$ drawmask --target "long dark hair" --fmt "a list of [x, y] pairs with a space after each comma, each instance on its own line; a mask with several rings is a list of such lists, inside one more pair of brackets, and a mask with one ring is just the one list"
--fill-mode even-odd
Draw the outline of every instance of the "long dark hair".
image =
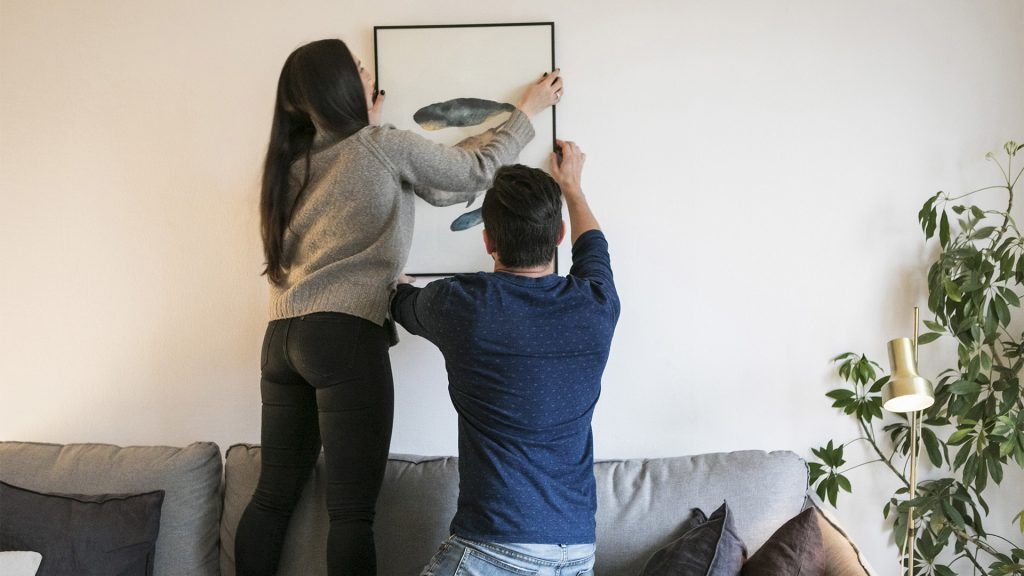
[[[270, 139], [263, 172], [260, 206], [262, 235], [266, 265], [263, 272], [274, 285], [281, 285], [285, 279], [287, 264], [283, 257], [283, 237], [295, 208], [310, 179], [310, 150], [318, 126], [343, 138], [355, 133], [369, 124], [366, 99], [358, 67], [345, 43], [338, 39], [326, 39], [309, 43], [293, 51], [285, 61], [279, 78]], [[289, 176], [291, 164], [304, 157], [305, 171], [301, 184], [293, 200], [289, 201]]]

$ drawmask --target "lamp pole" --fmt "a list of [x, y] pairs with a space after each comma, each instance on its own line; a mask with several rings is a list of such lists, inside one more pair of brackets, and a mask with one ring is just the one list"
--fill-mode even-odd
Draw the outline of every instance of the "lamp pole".
[[[931, 383], [918, 373], [919, 309], [915, 306], [914, 313], [914, 338], [897, 338], [889, 341], [888, 346], [891, 370], [890, 380], [882, 387], [883, 408], [887, 411], [909, 415], [908, 441], [909, 451], [910, 476], [908, 490], [910, 503], [916, 498], [917, 470], [919, 455], [919, 439], [923, 417], [923, 410], [934, 404], [934, 389]], [[907, 573], [912, 576], [915, 568], [915, 537], [914, 506], [908, 504], [905, 538], [901, 551], [900, 563], [902, 572], [904, 558], [908, 558]]]
[[[921, 410], [911, 412], [910, 416], [911, 438], [910, 455], [911, 461], [909, 497], [912, 502], [916, 495], [918, 452], [918, 442]], [[907, 572], [908, 576], [913, 576], [914, 572], [915, 543], [916, 533], [914, 522], [914, 506], [909, 506], [908, 511], [908, 561]], [[919, 322], [919, 307], [914, 306], [914, 335], [913, 339], [914, 365], [919, 367], [918, 354]]]

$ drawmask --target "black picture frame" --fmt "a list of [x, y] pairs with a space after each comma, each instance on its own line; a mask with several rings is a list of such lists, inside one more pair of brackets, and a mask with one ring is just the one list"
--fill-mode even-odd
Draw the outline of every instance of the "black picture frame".
[[[551, 48], [551, 56], [550, 67], [552, 71], [556, 68], [555, 37], [555, 24], [552, 20], [544, 22], [490, 23], [468, 24], [435, 24], [413, 25], [374, 25], [373, 30], [374, 79], [377, 83], [379, 78], [378, 30], [415, 29], [471, 28], [503, 27], [550, 26]], [[552, 105], [552, 138], [551, 147], [552, 151], [556, 151], [557, 129], [557, 105]], [[464, 272], [416, 272], [417, 276], [428, 277], [445, 277], [463, 273]], [[556, 248], [554, 266], [556, 275], [559, 270], [559, 257], [558, 252]], [[379, 87], [375, 85], [374, 95]]]

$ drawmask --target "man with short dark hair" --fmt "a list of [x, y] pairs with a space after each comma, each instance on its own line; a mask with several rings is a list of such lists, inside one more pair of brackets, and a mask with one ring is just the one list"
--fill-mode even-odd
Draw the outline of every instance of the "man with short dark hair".
[[[614, 284], [606, 241], [583, 195], [580, 182], [585, 156], [574, 143], [558, 141], [563, 158], [552, 157], [552, 177], [539, 170], [519, 165], [500, 168], [483, 202], [484, 245], [495, 261], [493, 273], [464, 274], [432, 282], [422, 289], [401, 283], [392, 304], [392, 314], [407, 330], [435, 342], [445, 357], [451, 398], [459, 416], [460, 496], [448, 539], [422, 573], [428, 576], [530, 574], [591, 574], [594, 566], [596, 502], [591, 421], [620, 308]], [[573, 262], [568, 277], [555, 275], [554, 256], [566, 230], [561, 217], [563, 194], [571, 217]]]

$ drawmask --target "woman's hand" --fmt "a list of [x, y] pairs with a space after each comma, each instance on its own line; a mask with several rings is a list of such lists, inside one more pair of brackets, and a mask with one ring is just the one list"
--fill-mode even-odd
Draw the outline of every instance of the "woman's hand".
[[382, 108], [385, 98], [385, 90], [380, 90], [377, 95], [377, 96], [368, 112], [369, 121], [370, 125], [379, 125]]
[[560, 76], [560, 69], [555, 69], [551, 74], [547, 73], [537, 82], [528, 87], [516, 105], [525, 114], [531, 118], [548, 107], [558, 103], [563, 93], [563, 82]]
[[555, 140], [561, 152], [561, 160], [556, 152], [552, 152], [550, 160], [551, 164], [551, 175], [567, 198], [576, 195], [582, 194], [581, 181], [582, 171], [587, 157], [573, 141]]
[[417, 278], [403, 273], [399, 277], [397, 280], [397, 284], [401, 285], [402, 284], [412, 284], [416, 282]]

